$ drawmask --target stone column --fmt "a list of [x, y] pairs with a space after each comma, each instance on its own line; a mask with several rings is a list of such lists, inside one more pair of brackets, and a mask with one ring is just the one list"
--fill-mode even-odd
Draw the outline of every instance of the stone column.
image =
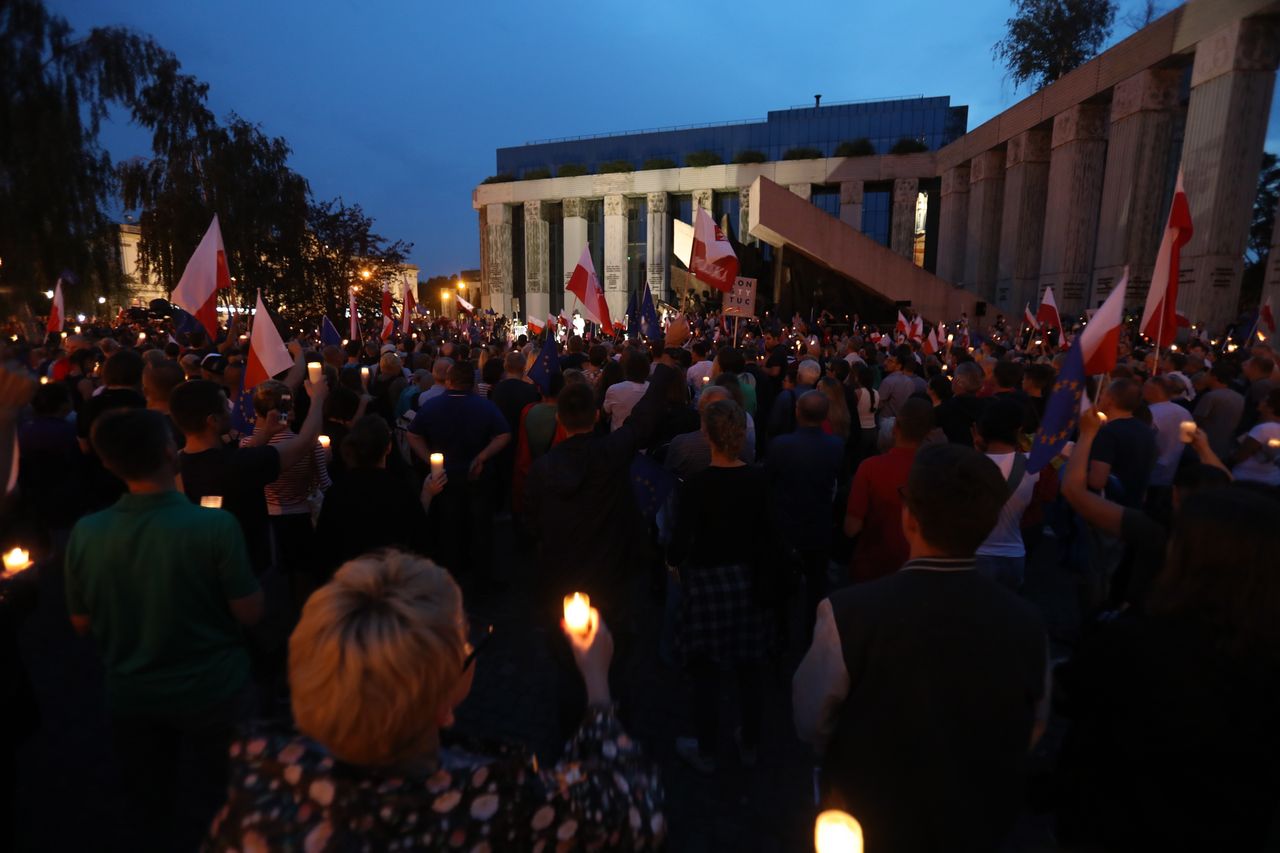
[[963, 286], [988, 302], [993, 301], [996, 281], [1003, 203], [1005, 153], [1003, 149], [994, 149], [979, 154], [970, 161], [970, 187], [964, 258]]
[[487, 305], [499, 314], [509, 315], [511, 306], [512, 282], [512, 240], [511, 209], [509, 205], [499, 203], [487, 205], [486, 218], [487, 241], [486, 246], [488, 261], [482, 283], [481, 306]]
[[1130, 274], [1126, 302], [1133, 307], [1144, 304], [1158, 247], [1168, 215], [1166, 195], [1175, 115], [1179, 104], [1180, 69], [1149, 69], [1120, 82], [1113, 90], [1105, 170], [1089, 305], [1096, 305], [1106, 298], [1128, 265]]
[[863, 206], [864, 198], [864, 185], [862, 181], [847, 181], [840, 184], [840, 201], [839, 216], [840, 220], [860, 233], [862, 229]]
[[[583, 198], [565, 198], [562, 203], [563, 215], [563, 281], [559, 284], [562, 288], [567, 284], [580, 258], [583, 249], [587, 243], [587, 200]], [[570, 315], [580, 307], [577, 297], [565, 291], [563, 299], [566, 312]]]
[[744, 244], [753, 245], [757, 242], [755, 238], [750, 235], [748, 230], [750, 205], [750, 186], [739, 188], [739, 228], [738, 241]]
[[1255, 196], [1280, 48], [1280, 24], [1273, 18], [1239, 19], [1198, 44], [1193, 67], [1181, 165], [1195, 233], [1181, 252], [1180, 312], [1192, 319], [1218, 328], [1235, 318], [1240, 289], [1245, 245]]
[[532, 317], [543, 323], [550, 309], [549, 228], [546, 203], [542, 201], [528, 201], [524, 203], [525, 226], [525, 292], [524, 319]]
[[670, 241], [671, 219], [668, 194], [664, 192], [647, 193], [647, 238], [646, 255], [647, 285], [655, 298], [667, 299], [671, 252]]
[[1107, 144], [1108, 115], [1106, 106], [1080, 104], [1070, 108], [1054, 118], [1048, 192], [1043, 227], [1043, 244], [1040, 274], [1040, 288], [1053, 286], [1058, 307], [1063, 314], [1081, 314], [1090, 305], [1088, 301], [1094, 258]]
[[[937, 276], [954, 284], [963, 284], [969, 198], [970, 168], [967, 163], [944, 171], [941, 180], [941, 196], [939, 234], [939, 247], [937, 255]], [[859, 220], [862, 211], [859, 203]]]
[[911, 261], [914, 256], [914, 229], [919, 181], [915, 178], [899, 179], [894, 180], [890, 229], [890, 249]]
[[628, 289], [628, 270], [627, 257], [628, 249], [627, 206], [625, 196], [619, 194], [604, 196], [604, 269], [601, 278], [601, 285], [605, 293], [611, 319], [621, 321], [625, 313]]
[[690, 224], [696, 227], [697, 213], [698, 208], [704, 209], [713, 220], [715, 219], [713, 211], [713, 200], [714, 192], [710, 189], [696, 189], [691, 192], [692, 200], [691, 215], [693, 218]]
[[812, 185], [807, 183], [789, 185], [789, 190], [793, 193], [801, 197], [807, 201], [811, 201]]
[[999, 255], [997, 268], [996, 303], [1008, 316], [1027, 303], [1032, 303], [1033, 312], [1037, 301], [1043, 231], [1048, 182], [1051, 136], [1048, 131], [1032, 130], [1019, 134], [1008, 141], [1006, 153], [1005, 187]]

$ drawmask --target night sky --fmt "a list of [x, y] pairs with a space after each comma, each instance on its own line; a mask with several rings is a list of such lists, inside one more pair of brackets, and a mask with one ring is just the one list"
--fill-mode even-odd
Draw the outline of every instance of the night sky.
[[[547, 138], [695, 123], [763, 118], [768, 110], [809, 104], [816, 92], [827, 102], [909, 95], [950, 95], [953, 104], [968, 104], [970, 130], [1027, 94], [1015, 91], [990, 55], [1012, 6], [1007, 0], [977, 0], [959, 6], [940, 0], [913, 3], [909, 16], [901, 4], [823, 0], [792, 4], [743, 0], [734, 3], [642, 2], [431, 2], [372, 0], [224, 0], [220, 2], [174, 2], [170, 0], [50, 0], [49, 7], [68, 18], [78, 32], [98, 25], [123, 25], [148, 34], [177, 56], [187, 71], [210, 85], [209, 104], [221, 119], [232, 110], [292, 145], [292, 164], [320, 199], [338, 196], [362, 204], [384, 236], [413, 241], [412, 259], [424, 277], [479, 266], [477, 218], [469, 203], [474, 185], [495, 171], [495, 148]], [[104, 128], [104, 141], [115, 159], [150, 154], [146, 135], [124, 121]], [[1280, 96], [1272, 103], [1267, 148], [1280, 152]], [[1124, 38], [1132, 29], [1118, 20], [1112, 39]], [[1138, 2], [1122, 0], [1120, 17]]]

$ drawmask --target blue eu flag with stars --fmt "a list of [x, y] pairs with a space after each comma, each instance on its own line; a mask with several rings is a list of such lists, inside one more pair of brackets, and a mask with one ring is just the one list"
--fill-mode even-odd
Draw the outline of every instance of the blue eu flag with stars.
[[560, 372], [559, 359], [555, 338], [549, 331], [546, 335], [540, 352], [535, 362], [528, 372], [529, 378], [540, 387], [544, 395], [550, 393], [552, 375]]
[[640, 511], [648, 519], [654, 518], [676, 485], [675, 476], [652, 458], [646, 454], [641, 453], [636, 456], [631, 467], [631, 477], [633, 492]]
[[326, 346], [342, 346], [342, 340], [341, 336], [328, 316], [322, 317], [321, 336], [322, 344]]
[[650, 338], [656, 338], [661, 337], [663, 333], [650, 290], [647, 285], [642, 287], [640, 314], [641, 330], [644, 336]]
[[1085, 389], [1085, 374], [1082, 354], [1078, 337], [1068, 351], [1064, 364], [1057, 377], [1047, 402], [1044, 417], [1034, 438], [1026, 469], [1031, 473], [1038, 473], [1058, 454], [1077, 428]]

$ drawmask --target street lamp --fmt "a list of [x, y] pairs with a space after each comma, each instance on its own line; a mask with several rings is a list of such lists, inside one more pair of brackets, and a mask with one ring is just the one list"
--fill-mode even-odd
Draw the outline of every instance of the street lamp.
[[451, 294], [448, 288], [441, 288], [441, 316], [447, 316], [447, 305]]
[[97, 299], [97, 304], [102, 305], [106, 303], [106, 297], [100, 295]]
[[461, 279], [457, 281], [456, 285], [459, 290], [463, 290], [466, 289], [466, 283]]
[[367, 281], [371, 278], [372, 274], [368, 268], [361, 270], [360, 274], [361, 278]]

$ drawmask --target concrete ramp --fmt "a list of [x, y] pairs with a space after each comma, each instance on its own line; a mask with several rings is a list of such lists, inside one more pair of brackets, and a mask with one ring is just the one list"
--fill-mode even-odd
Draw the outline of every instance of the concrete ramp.
[[974, 319], [979, 298], [922, 269], [780, 185], [759, 176], [751, 185], [748, 218], [750, 235], [777, 248], [798, 251], [815, 262], [849, 279], [857, 286], [890, 302], [909, 301], [912, 308], [930, 322], [956, 320], [962, 312]]

